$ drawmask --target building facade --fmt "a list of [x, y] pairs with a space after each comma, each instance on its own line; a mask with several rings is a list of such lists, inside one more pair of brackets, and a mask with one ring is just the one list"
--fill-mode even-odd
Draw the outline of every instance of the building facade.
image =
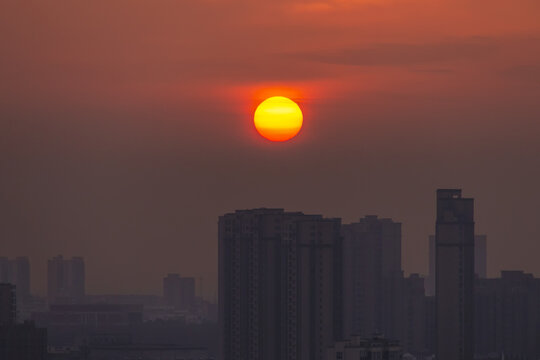
[[20, 303], [24, 303], [30, 301], [30, 263], [28, 257], [21, 257], [23, 256], [13, 259], [9, 259], [5, 257], [0, 257], [0, 283], [10, 283], [16, 286], [17, 301]]
[[427, 299], [425, 295], [424, 282], [424, 278], [416, 274], [412, 274], [404, 279], [403, 290], [403, 330], [400, 340], [405, 352], [412, 354], [420, 358], [427, 355], [431, 354], [427, 344], [427, 324], [428, 320], [427, 305]]
[[52, 304], [47, 312], [36, 312], [32, 314], [32, 319], [37, 325], [48, 329], [49, 343], [55, 346], [73, 347], [82, 344], [124, 344], [132, 342], [132, 332], [142, 324], [143, 305], [131, 304]]
[[504, 355], [506, 359], [534, 360], [540, 358], [540, 279], [534, 278], [532, 274], [527, 274], [522, 271], [501, 271], [501, 278], [489, 279], [477, 279], [475, 287], [475, 324], [476, 354], [482, 356], [493, 354]]
[[191, 277], [182, 277], [178, 274], [168, 274], [163, 280], [163, 293], [164, 299], [167, 305], [172, 306], [179, 310], [189, 310], [193, 308], [195, 303], [195, 278]]
[[47, 355], [47, 334], [46, 329], [40, 328], [36, 328], [32, 322], [17, 323], [16, 314], [17, 310], [15, 290], [15, 284], [0, 283], [0, 359], [11, 360], [45, 360]]
[[5, 283], [0, 283], [0, 326], [9, 326], [15, 324], [16, 320], [16, 304], [15, 287], [13, 284]]
[[172, 345], [135, 344], [137, 345], [105, 346], [90, 346], [85, 349], [87, 355], [84, 360], [116, 360], [121, 359], [168, 360], [188, 359], [207, 360], [213, 360], [208, 355], [207, 348], [187, 347]]
[[[475, 263], [475, 275], [482, 279], [487, 277], [487, 235], [475, 235], [474, 253]], [[435, 296], [435, 280], [436, 276], [435, 255], [436, 251], [435, 236], [430, 234], [429, 239], [429, 273], [426, 279], [426, 296]]]
[[322, 360], [326, 358], [327, 348], [341, 337], [342, 286], [340, 219], [328, 219], [318, 215], [307, 215], [297, 212], [286, 212], [282, 209], [255, 209], [238, 211], [219, 217], [219, 300], [220, 346], [223, 360]]
[[357, 335], [368, 337], [376, 333], [381, 333], [390, 338], [399, 339], [401, 335], [403, 320], [402, 294], [403, 276], [401, 265], [401, 224], [388, 219], [380, 219], [376, 216], [367, 216], [356, 223], [342, 225], [343, 238], [344, 286], [344, 313], [348, 314], [344, 320], [344, 336]]
[[47, 295], [49, 303], [79, 303], [84, 300], [85, 292], [85, 266], [83, 257], [74, 257], [71, 259], [64, 259], [61, 255], [48, 260], [47, 268]]
[[482, 279], [487, 278], [487, 235], [475, 235], [474, 254], [475, 264], [475, 275]]
[[436, 359], [441, 360], [472, 360], [474, 355], [474, 215], [474, 200], [462, 197], [461, 190], [453, 189], [439, 189], [437, 193], [436, 244]]

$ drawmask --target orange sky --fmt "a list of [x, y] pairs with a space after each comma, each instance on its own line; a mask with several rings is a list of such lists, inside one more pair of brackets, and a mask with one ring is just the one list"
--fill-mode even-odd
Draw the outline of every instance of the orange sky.
[[[312, 83], [336, 83], [348, 91], [396, 90], [404, 92], [417, 80], [422, 81], [428, 72], [451, 70], [470, 79], [472, 71], [483, 82], [482, 75], [496, 76], [514, 66], [533, 66], [538, 63], [540, 34], [540, 4], [536, 1], [410, 1], [406, 0], [332, 1], [168, 1], [114, 0], [85, 2], [56, 1], [4, 2], [0, 17], [4, 28], [0, 37], [5, 55], [2, 59], [2, 74], [7, 83], [2, 94], [6, 98], [64, 102], [67, 96], [74, 102], [95, 104], [140, 101], [177, 101], [177, 96], [202, 98], [233, 86], [263, 86], [268, 83], [303, 85], [308, 93]], [[318, 94], [324, 99], [333, 94]], [[439, 85], [446, 90], [448, 83]]]
[[[36, 289], [43, 290], [39, 272], [46, 257], [59, 253], [83, 255], [104, 269], [91, 268], [88, 282], [90, 291], [158, 291], [161, 275], [171, 270], [203, 276], [215, 284], [215, 221], [218, 214], [240, 207], [279, 206], [354, 219], [372, 211], [404, 222], [404, 262], [407, 270], [424, 272], [427, 266], [427, 236], [432, 230], [434, 189], [440, 186], [463, 186], [465, 194], [479, 198], [479, 229], [492, 238], [490, 274], [504, 268], [520, 268], [540, 274], [535, 254], [521, 249], [540, 250], [540, 231], [533, 224], [540, 215], [537, 205], [540, 176], [536, 159], [540, 129], [540, 2], [536, 0], [333, 0], [325, 1], [181, 0], [113, 0], [55, 1], [3, 1], [0, 5], [0, 169], [2, 177], [6, 239], [19, 238], [17, 242], [1, 240], [0, 255], [30, 254], [35, 261]], [[262, 94], [281, 95], [272, 89], [285, 89], [302, 107], [306, 118], [300, 137], [278, 149], [260, 141], [251, 123], [251, 114]], [[126, 280], [147, 254], [157, 265], [151, 271], [138, 274], [140, 281]], [[111, 245], [110, 258], [101, 259], [101, 248]], [[511, 236], [518, 250], [504, 248]], [[122, 253], [126, 266], [117, 267], [116, 259]], [[148, 252], [148, 238], [154, 237], [155, 249]], [[105, 270], [117, 274], [105, 278]], [[191, 228], [194, 220], [201, 228]]]

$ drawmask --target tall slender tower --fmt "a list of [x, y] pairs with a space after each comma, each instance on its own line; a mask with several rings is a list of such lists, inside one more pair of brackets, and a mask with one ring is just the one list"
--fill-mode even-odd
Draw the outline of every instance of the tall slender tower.
[[[475, 252], [475, 276], [482, 279], [487, 278], [487, 235], [475, 235], [474, 254]], [[426, 296], [435, 296], [435, 278], [436, 268], [435, 264], [436, 252], [435, 250], [436, 246], [435, 236], [430, 234], [429, 239], [429, 273], [426, 279]]]
[[472, 360], [474, 355], [474, 318], [473, 314], [474, 308], [473, 294], [474, 286], [474, 199], [462, 198], [461, 190], [455, 189], [438, 189], [437, 194], [436, 247], [436, 355], [437, 360]]
[[322, 360], [326, 358], [327, 348], [341, 337], [341, 250], [340, 219], [326, 219], [319, 215], [285, 212], [281, 209], [256, 209], [237, 211], [219, 218], [219, 311], [222, 360]]

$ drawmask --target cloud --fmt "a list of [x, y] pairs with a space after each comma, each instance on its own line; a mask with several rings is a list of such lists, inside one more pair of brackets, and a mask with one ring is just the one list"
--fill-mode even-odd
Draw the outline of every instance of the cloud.
[[519, 65], [510, 67], [504, 70], [503, 74], [514, 78], [523, 81], [536, 83], [540, 84], [540, 65], [536, 64], [529, 64], [527, 65]]
[[471, 59], [482, 58], [490, 55], [497, 51], [498, 45], [494, 39], [488, 38], [467, 38], [461, 40], [442, 42], [414, 44], [410, 43], [382, 43], [367, 45], [361, 45], [357, 48], [350, 48], [338, 50], [330, 50], [304, 53], [296, 55], [308, 60], [330, 64], [335, 64], [357, 66], [397, 66], [423, 64], [444, 62], [462, 59]]

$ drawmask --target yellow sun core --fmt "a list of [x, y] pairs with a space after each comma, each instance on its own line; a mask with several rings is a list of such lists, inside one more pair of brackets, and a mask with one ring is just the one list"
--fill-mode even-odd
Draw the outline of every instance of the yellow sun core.
[[254, 123], [259, 134], [269, 140], [281, 142], [286, 141], [297, 135], [301, 128], [303, 123], [303, 118], [302, 111], [296, 103], [288, 98], [280, 96], [275, 96], [264, 100], [257, 108], [254, 115]]

